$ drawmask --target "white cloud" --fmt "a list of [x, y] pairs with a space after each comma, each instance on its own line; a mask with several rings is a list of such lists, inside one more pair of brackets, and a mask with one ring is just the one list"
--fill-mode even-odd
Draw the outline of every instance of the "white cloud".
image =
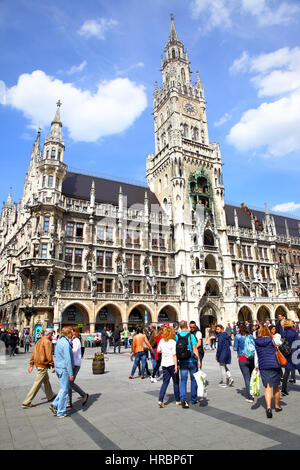
[[276, 205], [270, 210], [272, 210], [276, 212], [292, 212], [296, 211], [300, 209], [300, 203], [290, 202], [286, 203], [284, 203]]
[[94, 93], [76, 87], [71, 83], [66, 83], [56, 78], [46, 75], [43, 71], [37, 70], [29, 74], [23, 74], [19, 77], [17, 85], [6, 89], [6, 102], [1, 104], [6, 104], [23, 112], [25, 116], [30, 122], [29, 127], [35, 128], [39, 126], [46, 127], [50, 124], [55, 112], [55, 104], [59, 98], [63, 101], [62, 116], [63, 125], [68, 129], [70, 137], [75, 141], [93, 142], [107, 135], [119, 133], [127, 129], [141, 114], [147, 106], [147, 100], [144, 87], [133, 82], [126, 78], [120, 78], [110, 81], [105, 81], [98, 84]]
[[6, 103], [6, 87], [5, 83], [1, 80], [0, 81], [0, 104], [5, 105]]
[[247, 51], [244, 51], [241, 57], [240, 58], [235, 60], [229, 70], [230, 70], [230, 73], [234, 74], [236, 73], [245, 72], [247, 71], [249, 67], [250, 57]]
[[205, 33], [215, 28], [221, 27], [223, 29], [228, 29], [232, 26], [232, 22], [230, 17], [231, 13], [228, 0], [193, 0], [190, 7], [192, 15], [196, 20], [200, 17], [206, 19], [203, 22], [202, 31]]
[[112, 19], [100, 18], [96, 20], [86, 20], [78, 31], [79, 34], [87, 38], [94, 37], [103, 40], [105, 39], [105, 34], [106, 32], [119, 24], [116, 20]]
[[219, 120], [214, 123], [214, 126], [217, 127], [221, 126], [222, 125], [231, 119], [233, 117], [228, 113], [226, 112]]
[[267, 147], [268, 156], [283, 156], [293, 151], [300, 149], [300, 135], [299, 131], [300, 113], [300, 90], [288, 96], [280, 99], [274, 102], [261, 104], [257, 109], [250, 109], [243, 114], [239, 122], [231, 129], [227, 139], [229, 143], [235, 146], [238, 150], [243, 151], [253, 150], [258, 148]]
[[138, 68], [142, 68], [144, 67], [144, 63], [140, 61], [140, 62], [133, 64], [125, 69], [120, 69], [116, 66], [115, 68], [116, 74], [122, 76], [120, 75], [125, 75], [129, 73], [129, 72]]
[[257, 74], [251, 78], [251, 83], [257, 88], [259, 97], [271, 97], [280, 96], [276, 101], [262, 103], [257, 109], [250, 109], [243, 114], [239, 122], [231, 130], [226, 140], [241, 151], [253, 150], [263, 147], [267, 147], [267, 156], [282, 156], [296, 150], [300, 149], [300, 134], [299, 130], [300, 114], [300, 48], [295, 47], [294, 49], [284, 48], [268, 54], [263, 54], [251, 58], [245, 51], [239, 60], [235, 60], [230, 70], [235, 72], [242, 71]]
[[287, 25], [295, 21], [295, 17], [300, 11], [300, 7], [295, 3], [280, 2], [272, 0], [191, 0], [190, 9], [193, 18], [202, 20], [201, 30], [204, 34], [215, 28], [226, 29], [233, 28], [235, 24], [238, 24], [241, 16], [249, 15], [253, 17], [259, 26]]
[[299, 6], [294, 3], [288, 3], [284, 2], [279, 4], [277, 10], [275, 7], [278, 6], [274, 4], [274, 2], [265, 0], [242, 0], [242, 6], [245, 12], [249, 12], [251, 14], [256, 18], [260, 26], [287, 25], [294, 21], [296, 14], [300, 12]]
[[82, 63], [77, 66], [72, 66], [67, 72], [67, 74], [71, 75], [79, 72], [83, 71], [87, 64], [87, 61], [83, 61]]

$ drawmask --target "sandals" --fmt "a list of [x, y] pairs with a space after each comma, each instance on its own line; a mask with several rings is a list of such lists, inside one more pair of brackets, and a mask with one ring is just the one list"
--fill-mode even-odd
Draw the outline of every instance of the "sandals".
[[25, 408], [32, 408], [37, 406], [37, 405], [29, 403], [30, 404], [22, 404], [22, 407]]
[[158, 402], [158, 406], [161, 408], [165, 408], [165, 403], [161, 402]]

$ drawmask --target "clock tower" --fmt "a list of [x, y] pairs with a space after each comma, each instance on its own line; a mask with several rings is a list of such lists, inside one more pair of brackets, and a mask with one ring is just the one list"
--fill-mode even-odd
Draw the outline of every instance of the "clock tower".
[[[224, 191], [220, 148], [217, 143], [210, 143], [208, 133], [204, 89], [198, 70], [193, 81], [188, 54], [182, 42], [178, 38], [174, 22], [174, 18], [172, 14], [170, 34], [161, 59], [162, 87], [155, 83], [153, 99], [155, 142], [155, 153], [147, 156], [147, 180], [150, 188], [156, 195], [162, 206], [171, 217], [174, 228], [174, 234], [176, 274], [184, 279], [185, 284], [190, 291], [204, 293], [209, 279], [205, 267], [209, 266], [210, 273], [214, 272], [215, 279], [211, 280], [219, 294], [227, 284], [231, 286], [232, 274], [226, 231], [226, 221], [224, 205]], [[191, 318], [188, 312], [189, 308], [188, 302], [181, 308], [186, 309], [186, 316]], [[222, 282], [222, 276], [229, 281]], [[218, 318], [223, 318], [218, 314]]]

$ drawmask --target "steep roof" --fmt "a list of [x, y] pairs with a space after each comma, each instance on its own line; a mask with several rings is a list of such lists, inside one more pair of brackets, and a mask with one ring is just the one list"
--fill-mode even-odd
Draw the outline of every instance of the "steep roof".
[[149, 205], [155, 204], [159, 204], [159, 202], [155, 195], [149, 188], [141, 186], [107, 179], [73, 172], [68, 172], [62, 186], [62, 192], [64, 196], [88, 200], [90, 199], [90, 193], [93, 179], [95, 182], [95, 195], [97, 203], [105, 203], [117, 206], [120, 187], [122, 187], [123, 196], [127, 196], [127, 208], [135, 204], [144, 204], [145, 193], [147, 193]]
[[[277, 235], [286, 235], [286, 226], [285, 221], [287, 222], [289, 233], [291, 237], [300, 237], [299, 224], [300, 220], [272, 213], [271, 215], [274, 219]], [[238, 219], [239, 227], [244, 228], [252, 228], [250, 215], [247, 214], [241, 207], [225, 204], [226, 221], [228, 225], [235, 226], [234, 217], [234, 210], [236, 210]], [[256, 218], [261, 222], [265, 219], [266, 215], [264, 211], [252, 210], [249, 206], [249, 208]]]

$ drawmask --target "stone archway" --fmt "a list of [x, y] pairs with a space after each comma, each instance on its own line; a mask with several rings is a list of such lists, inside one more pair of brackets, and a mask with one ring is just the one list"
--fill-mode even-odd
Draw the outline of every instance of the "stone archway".
[[277, 307], [275, 313], [275, 317], [276, 321], [278, 319], [278, 315], [281, 314], [287, 318], [288, 318], [288, 311], [286, 307], [280, 305], [280, 306]]
[[214, 279], [210, 279], [207, 283], [205, 287], [205, 296], [212, 296], [217, 297], [220, 295], [220, 291], [219, 286], [216, 280]]
[[216, 270], [216, 262], [215, 257], [211, 254], [210, 254], [206, 256], [205, 261], [205, 269], [208, 270]]
[[265, 307], [264, 305], [260, 307], [257, 312], [257, 320], [264, 322], [269, 319], [270, 321], [271, 317], [271, 314], [269, 310], [266, 306]]
[[113, 331], [118, 325], [122, 330], [122, 318], [121, 313], [119, 309], [116, 305], [112, 304], [107, 304], [102, 306], [98, 312], [96, 316], [95, 328], [95, 332], [101, 331], [105, 327]]
[[238, 315], [238, 321], [241, 322], [248, 321], [250, 324], [253, 320], [252, 315], [252, 313], [249, 307], [245, 306], [244, 306], [239, 310]]
[[204, 339], [206, 335], [206, 330], [217, 323], [217, 315], [215, 307], [209, 304], [203, 307], [200, 313], [199, 321], [200, 325], [200, 329], [203, 337]]
[[128, 329], [131, 330], [138, 328], [136, 327], [146, 326], [152, 323], [152, 313], [147, 305], [141, 304], [136, 304], [131, 310], [128, 317]]
[[75, 302], [67, 307], [66, 307], [61, 316], [61, 327], [68, 326], [74, 326], [78, 327], [81, 333], [83, 333], [87, 330], [89, 330], [89, 316], [87, 311], [82, 305]]
[[173, 325], [173, 323], [178, 322], [178, 314], [176, 310], [173, 306], [169, 305], [165, 305], [167, 306], [162, 307], [158, 314], [158, 318], [157, 322], [159, 326], [166, 323], [167, 324]]

